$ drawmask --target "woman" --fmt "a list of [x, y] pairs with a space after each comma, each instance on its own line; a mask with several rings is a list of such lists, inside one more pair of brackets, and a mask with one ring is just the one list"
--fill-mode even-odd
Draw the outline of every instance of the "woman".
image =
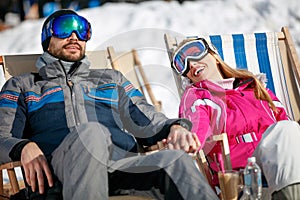
[[[300, 141], [300, 127], [296, 122], [288, 121], [288, 117], [284, 108], [272, 91], [266, 88], [261, 80], [262, 76], [258, 77], [249, 72], [250, 71], [234, 69], [227, 65], [220, 57], [216, 49], [203, 38], [184, 40], [174, 52], [171, 66], [178, 74], [188, 78], [191, 84], [187, 86], [181, 100], [179, 111], [179, 116], [190, 119], [193, 123], [193, 127], [192, 131], [196, 133], [204, 149], [207, 154], [213, 170], [217, 172], [219, 167], [222, 167], [221, 156], [221, 150], [219, 146], [205, 143], [206, 139], [213, 134], [227, 133], [230, 148], [231, 160], [233, 169], [237, 169], [244, 168], [247, 163], [247, 158], [255, 155], [267, 180], [270, 192], [274, 194], [273, 198], [292, 188], [299, 196], [300, 192], [300, 173], [298, 173], [300, 165], [297, 152], [300, 152], [300, 144], [294, 140]], [[291, 199], [289, 194], [284, 193], [287, 198]]]

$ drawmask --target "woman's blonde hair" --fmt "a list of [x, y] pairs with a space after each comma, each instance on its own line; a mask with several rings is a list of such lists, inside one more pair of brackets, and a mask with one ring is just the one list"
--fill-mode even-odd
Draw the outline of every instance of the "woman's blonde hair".
[[[259, 100], [264, 100], [268, 102], [270, 107], [273, 111], [277, 110], [271, 98], [264, 85], [254, 74], [247, 70], [239, 69], [235, 69], [231, 67], [226, 63], [224, 61], [219, 55], [214, 47], [210, 44], [209, 46], [208, 53], [209, 53], [215, 58], [218, 63], [218, 68], [223, 78], [235, 78], [248, 79], [252, 78], [253, 80], [253, 84], [252, 82], [251, 86], [254, 90], [255, 97]], [[179, 44], [177, 48], [179, 48], [185, 44], [185, 43], [196, 39], [194, 38], [189, 38], [184, 40]], [[175, 51], [174, 51], [172, 56], [174, 56]]]
[[275, 111], [277, 110], [271, 98], [264, 85], [254, 74], [247, 70], [239, 69], [235, 69], [231, 67], [226, 63], [224, 61], [216, 52], [210, 49], [209, 48], [209, 53], [217, 60], [218, 64], [218, 68], [223, 78], [236, 78], [247, 79], [252, 78], [253, 80], [253, 84], [252, 82], [251, 86], [254, 90], [255, 97], [259, 100], [264, 100], [268, 102], [272, 110]]

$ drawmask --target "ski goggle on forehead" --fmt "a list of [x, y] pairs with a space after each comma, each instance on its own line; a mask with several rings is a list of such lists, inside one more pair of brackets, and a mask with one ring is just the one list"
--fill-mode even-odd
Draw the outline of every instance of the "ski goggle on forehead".
[[186, 43], [175, 51], [174, 55], [172, 59], [172, 63], [171, 64], [173, 68], [179, 75], [183, 75], [184, 76], [188, 73], [189, 69], [188, 62], [190, 60], [198, 60], [202, 59], [205, 55], [207, 55], [209, 47], [208, 43], [202, 38], [198, 38], [198, 39], [193, 40]]
[[70, 37], [73, 32], [75, 32], [79, 40], [86, 41], [88, 41], [91, 37], [92, 32], [90, 23], [83, 17], [73, 14], [66, 14], [68, 15], [63, 15], [53, 19], [49, 21], [47, 25], [45, 26], [46, 28], [42, 32], [42, 41], [46, 40], [49, 37], [54, 36], [58, 38], [62, 39]]

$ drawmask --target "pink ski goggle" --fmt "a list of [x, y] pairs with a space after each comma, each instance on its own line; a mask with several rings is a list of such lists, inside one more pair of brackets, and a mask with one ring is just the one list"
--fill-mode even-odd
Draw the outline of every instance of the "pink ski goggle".
[[209, 47], [208, 43], [202, 38], [198, 38], [198, 39], [190, 41], [186, 43], [178, 49], [176, 50], [172, 59], [172, 63], [171, 64], [173, 68], [179, 75], [183, 75], [184, 76], [188, 73], [189, 69], [188, 62], [190, 60], [198, 60], [202, 59], [205, 55], [207, 55]]

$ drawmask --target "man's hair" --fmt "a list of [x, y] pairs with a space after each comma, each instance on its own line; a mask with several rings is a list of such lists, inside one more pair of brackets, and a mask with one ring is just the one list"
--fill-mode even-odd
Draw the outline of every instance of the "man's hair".
[[[49, 16], [47, 18], [44, 22], [42, 28], [42, 35], [46, 33], [48, 32], [46, 31], [48, 23], [52, 20], [60, 16], [69, 14], [73, 14], [78, 15], [75, 11], [68, 9], [62, 9], [57, 11], [56, 11]], [[48, 35], [43, 41], [43, 37], [41, 37], [42, 39], [42, 43], [43, 51], [47, 51], [51, 37], [51, 35]]]

